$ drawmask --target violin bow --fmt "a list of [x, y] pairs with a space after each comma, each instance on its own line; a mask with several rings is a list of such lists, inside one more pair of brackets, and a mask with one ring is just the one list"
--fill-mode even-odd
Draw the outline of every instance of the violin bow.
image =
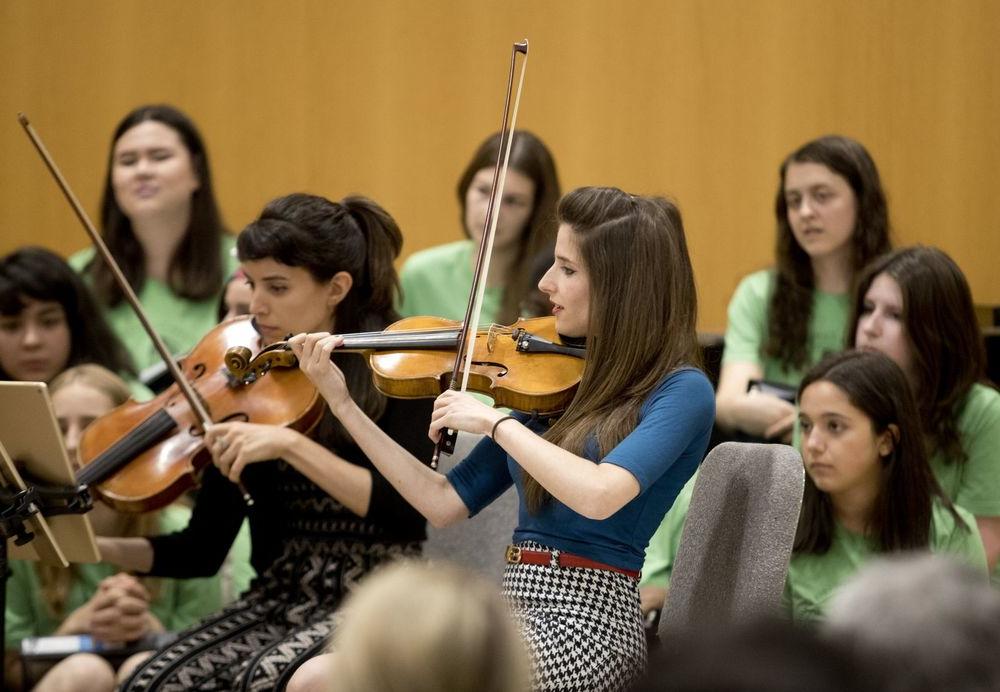
[[[204, 407], [200, 398], [186, 378], [144, 311], [138, 298], [122, 272], [114, 257], [96, 229], [29, 120], [24, 113], [18, 113], [18, 120], [90, 238], [95, 248], [110, 269], [115, 280], [165, 364], [202, 426], [206, 432], [214, 423]], [[245, 502], [249, 505], [253, 505], [253, 500], [244, 486], [238, 482], [238, 486]]]
[[[472, 363], [473, 347], [480, 317], [499, 214], [500, 206], [498, 202], [503, 193], [522, 90], [528, 55], [528, 39], [513, 44], [501, 125], [501, 144], [494, 170], [486, 217], [464, 321], [460, 330], [450, 390], [466, 392]], [[431, 462], [431, 467], [436, 469], [440, 453], [450, 454], [454, 452], [457, 436], [456, 430], [444, 430], [436, 445]], [[517, 54], [523, 55], [517, 89], [512, 109], [511, 102]], [[457, 375], [462, 372], [460, 385]]]

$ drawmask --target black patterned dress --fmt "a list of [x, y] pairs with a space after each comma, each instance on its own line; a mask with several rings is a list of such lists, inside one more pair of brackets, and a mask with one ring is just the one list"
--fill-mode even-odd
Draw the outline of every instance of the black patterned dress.
[[[252, 540], [252, 563], [259, 575], [248, 591], [229, 607], [180, 634], [175, 643], [156, 653], [125, 682], [122, 690], [281, 690], [301, 663], [323, 651], [336, 624], [336, 611], [344, 596], [372, 569], [388, 559], [418, 555], [426, 532], [423, 518], [405, 502], [354, 444], [326, 445], [338, 456], [372, 470], [372, 493], [367, 517], [358, 517], [281, 459], [248, 466], [242, 477], [256, 504], [248, 509], [234, 486], [212, 466], [206, 472], [188, 528], [181, 532], [150, 539], [154, 549], [153, 575], [184, 578], [217, 573], [245, 516], [249, 517]], [[433, 400], [390, 400], [378, 425], [419, 459], [429, 459], [433, 447], [426, 435]], [[332, 417], [321, 422], [321, 429], [333, 430]], [[318, 440], [336, 436], [319, 434]]]

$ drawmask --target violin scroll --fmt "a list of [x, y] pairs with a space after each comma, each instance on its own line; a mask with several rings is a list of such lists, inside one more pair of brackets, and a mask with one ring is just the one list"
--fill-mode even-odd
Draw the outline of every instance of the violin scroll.
[[298, 365], [298, 360], [286, 342], [282, 342], [268, 347], [253, 357], [250, 349], [244, 346], [234, 346], [227, 349], [224, 358], [225, 365], [230, 374], [240, 382], [246, 384], [254, 382], [275, 367], [292, 368]]

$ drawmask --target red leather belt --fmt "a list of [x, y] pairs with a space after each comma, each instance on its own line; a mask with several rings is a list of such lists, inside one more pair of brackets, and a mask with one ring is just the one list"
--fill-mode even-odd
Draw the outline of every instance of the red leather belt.
[[526, 549], [513, 545], [509, 545], [505, 555], [507, 564], [529, 564], [550, 566], [554, 568], [565, 567], [578, 567], [611, 571], [623, 574], [637, 581], [640, 577], [640, 571], [630, 570], [598, 562], [585, 557], [560, 551], [550, 551]]

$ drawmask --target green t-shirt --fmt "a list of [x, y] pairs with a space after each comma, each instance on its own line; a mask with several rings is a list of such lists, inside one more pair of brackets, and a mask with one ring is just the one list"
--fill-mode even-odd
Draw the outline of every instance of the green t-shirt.
[[949, 463], [942, 453], [936, 453], [931, 459], [931, 466], [939, 483], [950, 498], [976, 516], [1000, 516], [1000, 393], [986, 385], [974, 384], [959, 409], [957, 421], [958, 435], [967, 457], [965, 463]]
[[[159, 334], [172, 354], [179, 355], [186, 353], [218, 322], [218, 308], [222, 290], [208, 299], [197, 301], [179, 297], [163, 282], [148, 278], [137, 295], [154, 328]], [[111, 328], [122, 341], [132, 357], [134, 366], [140, 371], [162, 360], [128, 302], [122, 301], [113, 308], [103, 307], [103, 313]], [[238, 261], [232, 251], [235, 246], [235, 238], [227, 234], [222, 236], [222, 247], [223, 277], [228, 277], [237, 269]], [[78, 271], [82, 271], [95, 255], [94, 248], [88, 248], [73, 255], [69, 260], [70, 265]]]
[[[473, 277], [474, 254], [478, 248], [471, 240], [461, 240], [416, 252], [407, 259], [400, 273], [402, 294], [398, 308], [402, 316], [436, 316], [459, 321], [464, 320]], [[490, 325], [494, 320], [499, 311], [503, 297], [503, 287], [487, 287], [484, 296], [480, 324]]]
[[[795, 621], [814, 621], [822, 618], [835, 591], [864, 564], [878, 554], [867, 537], [847, 531], [838, 524], [835, 529], [833, 542], [828, 552], [822, 555], [801, 553], [793, 553], [785, 585], [784, 604]], [[930, 546], [931, 552], [952, 554], [986, 574], [986, 558], [980, 535], [972, 515], [962, 508], [956, 508], [964, 524], [960, 525], [949, 511], [936, 501], [933, 506]]]
[[[16, 649], [23, 638], [34, 636], [48, 636], [56, 631], [62, 621], [53, 616], [43, 597], [37, 573], [32, 562], [19, 560], [10, 562], [11, 572], [6, 591], [6, 648]], [[215, 576], [188, 580], [156, 579], [155, 596], [149, 608], [168, 631], [183, 630], [223, 606], [219, 578]], [[122, 570], [107, 563], [74, 565], [77, 577], [70, 588], [66, 603], [64, 617], [86, 603], [98, 588], [100, 581]], [[161, 513], [160, 529], [162, 533], [170, 533], [185, 528], [191, 511], [179, 505], [171, 505]]]
[[807, 365], [802, 369], [785, 369], [775, 358], [762, 355], [768, 332], [768, 314], [773, 285], [773, 270], [762, 270], [746, 276], [739, 284], [728, 306], [728, 319], [722, 363], [753, 363], [763, 367], [765, 380], [797, 387], [806, 370], [828, 353], [842, 351], [845, 346], [845, 332], [850, 315], [850, 296], [846, 294], [832, 294], [814, 290], [813, 307], [808, 330], [809, 340]]
[[673, 566], [691, 501], [694, 486], [698, 476], [697, 471], [683, 487], [647, 546], [641, 573], [640, 586], [651, 585], [668, 588]]
[[[942, 452], [935, 453], [930, 461], [935, 476], [944, 491], [952, 500], [975, 516], [990, 517], [1000, 516], [1000, 393], [988, 386], [974, 384], [959, 408], [957, 423], [959, 438], [967, 457], [964, 463], [950, 463]], [[1000, 588], [1000, 562], [990, 575], [994, 587]]]

